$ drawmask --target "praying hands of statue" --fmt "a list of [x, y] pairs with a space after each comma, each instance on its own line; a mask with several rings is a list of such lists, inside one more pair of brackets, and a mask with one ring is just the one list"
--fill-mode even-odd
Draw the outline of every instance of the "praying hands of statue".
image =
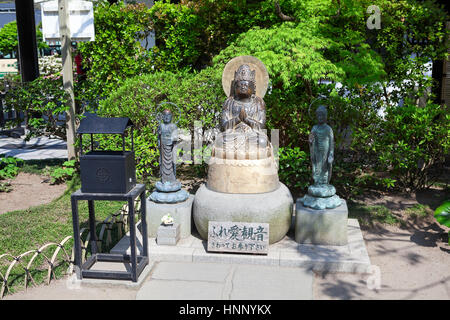
[[239, 118], [242, 122], [246, 122], [247, 115], [245, 111], [245, 108], [242, 107], [239, 114]]
[[239, 119], [253, 129], [259, 129], [259, 127], [260, 123], [253, 119], [248, 116], [244, 108], [242, 108], [239, 115]]

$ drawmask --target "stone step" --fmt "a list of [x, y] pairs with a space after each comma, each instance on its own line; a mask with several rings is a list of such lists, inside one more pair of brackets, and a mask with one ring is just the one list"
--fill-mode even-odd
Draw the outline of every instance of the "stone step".
[[[371, 264], [357, 219], [348, 219], [348, 244], [343, 246], [299, 244], [293, 240], [294, 236], [292, 231], [282, 240], [269, 246], [269, 253], [265, 255], [219, 253], [211, 253], [206, 250], [206, 242], [195, 235], [179, 240], [176, 246], [159, 246], [156, 242], [156, 238], [149, 238], [149, 257], [151, 261], [170, 262], [202, 262], [230, 264], [241, 264], [307, 268], [316, 271], [362, 273], [366, 273], [368, 268]], [[130, 253], [129, 242], [129, 233], [111, 250], [111, 253]], [[138, 241], [138, 252], [142, 252], [142, 236], [137, 231]]]

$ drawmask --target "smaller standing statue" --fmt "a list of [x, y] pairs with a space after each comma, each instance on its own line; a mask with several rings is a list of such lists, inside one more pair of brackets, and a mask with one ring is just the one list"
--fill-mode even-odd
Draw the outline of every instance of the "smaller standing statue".
[[330, 126], [326, 124], [327, 116], [327, 109], [323, 104], [317, 108], [316, 113], [318, 124], [314, 125], [309, 136], [310, 151], [312, 166], [312, 173], [314, 184], [309, 186], [307, 195], [300, 199], [301, 203], [305, 206], [315, 209], [332, 209], [342, 205], [342, 200], [336, 194], [335, 187], [329, 184], [332, 172], [332, 164], [334, 160], [334, 138], [333, 131]]
[[179, 142], [178, 133], [178, 129], [176, 124], [172, 123], [172, 112], [167, 109], [163, 111], [162, 120], [158, 127], [158, 145], [160, 153], [159, 161], [161, 181], [158, 181], [155, 186], [156, 190], [150, 195], [150, 199], [155, 202], [164, 203], [176, 203], [184, 201], [189, 197], [189, 193], [182, 189], [181, 188], [181, 184], [176, 178], [176, 158], [174, 154], [175, 145]]
[[174, 148], [178, 142], [177, 126], [172, 122], [172, 114], [170, 110], [166, 109], [163, 112], [162, 120], [164, 121], [158, 126], [157, 134], [158, 136], [158, 146], [160, 153], [159, 161], [160, 165], [160, 169], [161, 181], [164, 184], [173, 184], [176, 180], [176, 164], [173, 153]]

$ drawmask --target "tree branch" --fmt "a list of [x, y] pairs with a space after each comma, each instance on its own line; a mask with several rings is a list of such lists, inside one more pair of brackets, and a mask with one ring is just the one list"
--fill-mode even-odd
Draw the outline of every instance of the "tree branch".
[[284, 14], [281, 10], [280, 6], [278, 2], [279, 1], [274, 1], [276, 11], [278, 15], [282, 21], [293, 21], [296, 19], [292, 17]]

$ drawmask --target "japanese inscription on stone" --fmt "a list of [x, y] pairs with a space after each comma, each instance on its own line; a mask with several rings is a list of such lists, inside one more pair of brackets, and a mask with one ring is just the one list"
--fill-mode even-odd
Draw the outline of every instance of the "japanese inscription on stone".
[[269, 246], [269, 223], [255, 223], [233, 222], [223, 222], [209, 221], [208, 230], [208, 251], [244, 253], [267, 254]]

